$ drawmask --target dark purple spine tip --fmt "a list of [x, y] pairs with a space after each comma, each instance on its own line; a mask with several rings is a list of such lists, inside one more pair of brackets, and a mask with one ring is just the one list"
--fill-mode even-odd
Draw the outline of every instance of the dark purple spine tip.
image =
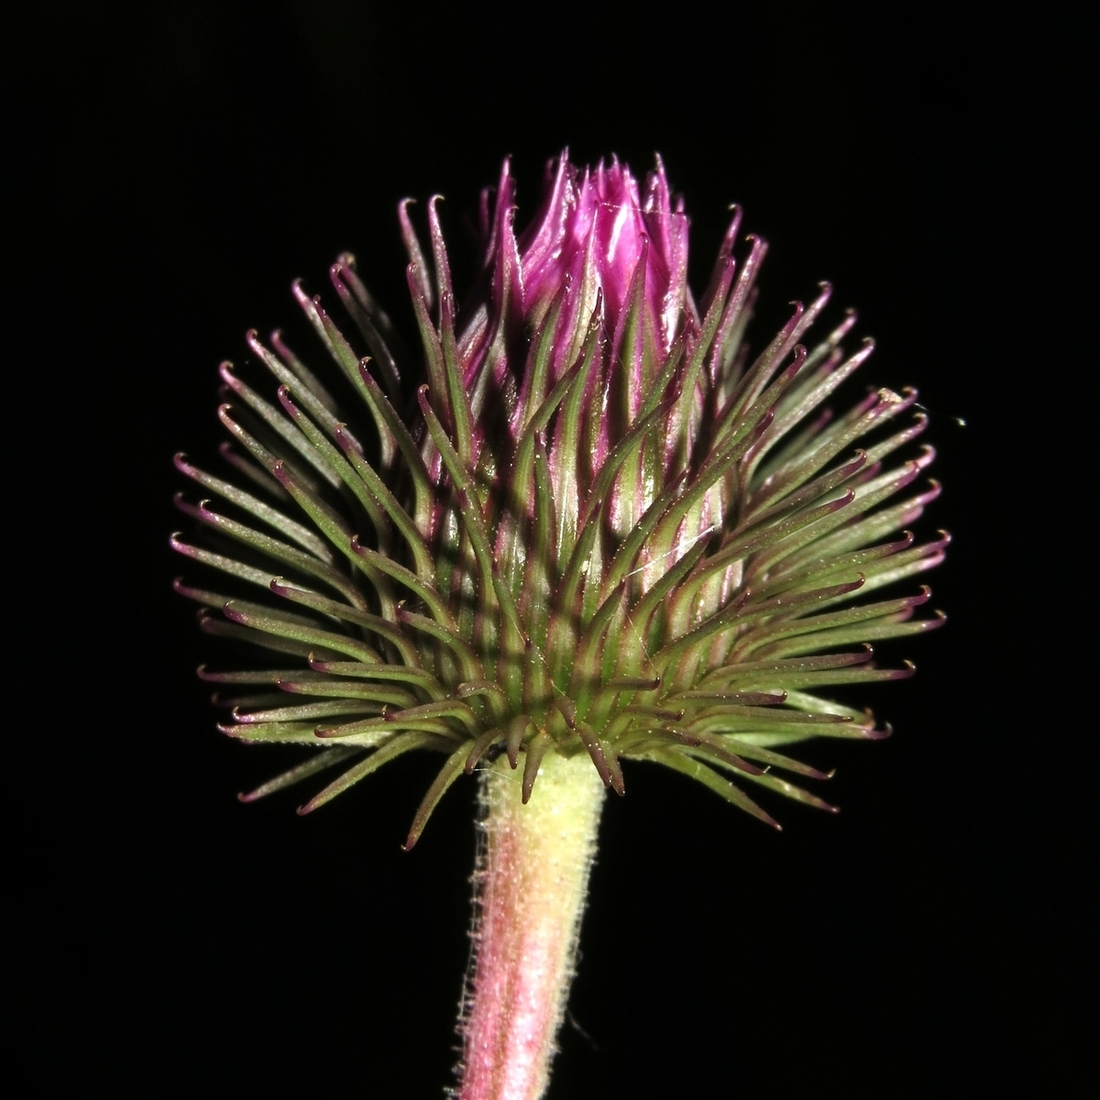
[[764, 433], [774, 420], [775, 414], [775, 407], [769, 407], [761, 416], [756, 423], [753, 429], [753, 433], [754, 441], [764, 434]]

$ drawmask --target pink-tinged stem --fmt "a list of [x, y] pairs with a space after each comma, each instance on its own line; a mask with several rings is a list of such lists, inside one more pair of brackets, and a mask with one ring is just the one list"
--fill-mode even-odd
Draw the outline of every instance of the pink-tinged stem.
[[464, 1055], [459, 1100], [539, 1100], [549, 1082], [549, 1068], [574, 969], [576, 947], [605, 788], [586, 753], [567, 758], [552, 751], [544, 758], [529, 804], [521, 804], [522, 768], [514, 772], [503, 757], [484, 776], [482, 790], [482, 832], [475, 880], [477, 892], [472, 977], [468, 979], [463, 1021]]

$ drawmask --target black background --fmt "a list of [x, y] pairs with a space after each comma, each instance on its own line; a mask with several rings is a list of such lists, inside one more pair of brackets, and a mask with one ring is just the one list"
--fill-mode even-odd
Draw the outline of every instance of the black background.
[[415, 5], [285, 0], [278, 4], [44, 5], [10, 29], [5, 49], [9, 235], [7, 317], [8, 691], [5, 859], [13, 928], [3, 947], [4, 1010], [22, 1095], [175, 1095], [213, 1087], [408, 1098], [440, 1096], [455, 1058], [453, 1018], [466, 958], [474, 784], [451, 791], [412, 855], [398, 847], [436, 761], [414, 759], [388, 768], [310, 819], [296, 817], [294, 793], [245, 809], [233, 797], [279, 767], [275, 754], [226, 741], [192, 669], [211, 653], [186, 604], [171, 593], [176, 449], [209, 460], [217, 443], [215, 366], [223, 356], [243, 358], [243, 331], [293, 323], [292, 277], [323, 293], [332, 257], [350, 247], [374, 292], [409, 325], [395, 202], [442, 192], [452, 241], [506, 153], [513, 154], [522, 212], [532, 210], [544, 162], [567, 144], [578, 163], [615, 152], [643, 173], [658, 149], [693, 218], [693, 284], [705, 279], [732, 200], [771, 243], [754, 339], [770, 337], [791, 300], [828, 277], [879, 343], [863, 381], [921, 387], [945, 492], [921, 523], [955, 535], [948, 562], [930, 578], [948, 628], [889, 650], [920, 665], [917, 679], [862, 695], [896, 730], [886, 743], [812, 747], [813, 762], [839, 768], [830, 790], [840, 816], [769, 802], [786, 827], [777, 835], [678, 777], [628, 764], [628, 797], [607, 803], [575, 989], [549, 1096], [803, 1096], [819, 1088], [851, 1096], [1083, 1095], [1095, 847], [1086, 785], [1095, 723], [1084, 715], [1081, 658], [1092, 597], [1085, 573], [1095, 462], [1081, 446], [1089, 362], [1076, 349], [1089, 318], [1079, 267], [1087, 252], [1083, 153], [1096, 122], [1080, 30], [1054, 12], [980, 23], [928, 5], [869, 18], [827, 6], [808, 18], [785, 8], [718, 15], [689, 2], [654, 15], [550, 5], [536, 14], [466, 4], [438, 17]]

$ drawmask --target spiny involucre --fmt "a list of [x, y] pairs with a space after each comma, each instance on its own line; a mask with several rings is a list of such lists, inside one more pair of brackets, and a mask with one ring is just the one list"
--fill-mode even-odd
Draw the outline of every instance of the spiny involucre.
[[440, 749], [447, 758], [416, 814], [406, 845], [413, 845], [439, 798], [457, 777], [505, 752], [530, 799], [545, 753], [587, 754], [606, 784], [623, 793], [622, 759], [649, 759], [686, 774], [773, 825], [743, 789], [752, 783], [826, 808], [778, 774], [825, 778], [779, 750], [813, 736], [879, 738], [872, 716], [818, 696], [819, 688], [907, 677], [913, 669], [877, 669], [870, 643], [925, 631], [943, 619], [912, 617], [930, 592], [878, 598], [878, 590], [939, 564], [948, 538], [918, 545], [908, 529], [938, 492], [935, 484], [900, 497], [932, 459], [930, 447], [905, 456], [926, 425], [913, 391], [878, 390], [835, 419], [822, 404], [870, 355], [870, 341], [849, 357], [841, 348], [854, 314], [816, 344], [804, 338], [831, 296], [828, 285], [753, 357], [743, 337], [766, 244], [753, 236], [734, 260], [741, 211], [735, 209], [708, 287], [697, 302], [687, 285], [688, 221], [659, 160], [643, 190], [620, 162], [579, 170], [564, 155], [549, 168], [541, 211], [517, 238], [514, 183], [506, 161], [495, 193], [481, 195], [481, 277], [458, 308], [435, 197], [426, 205], [431, 259], [424, 257], [405, 202], [399, 210], [421, 350], [410, 356], [344, 255], [330, 270], [332, 284], [363, 342], [358, 349], [300, 286], [294, 293], [335, 364], [340, 401], [275, 332], [267, 345], [251, 332], [247, 341], [276, 391], [248, 386], [227, 362], [220, 370], [230, 396], [219, 414], [233, 441], [222, 448], [237, 477], [228, 483], [177, 457], [178, 468], [223, 504], [179, 502], [209, 533], [196, 544], [174, 537], [177, 551], [231, 578], [225, 592], [176, 584], [200, 604], [203, 630], [251, 643], [268, 654], [261, 668], [199, 674], [236, 692], [225, 732], [243, 740], [312, 746], [315, 754], [244, 798], [253, 799], [332, 768], [340, 774], [301, 808], [312, 811], [404, 751]]

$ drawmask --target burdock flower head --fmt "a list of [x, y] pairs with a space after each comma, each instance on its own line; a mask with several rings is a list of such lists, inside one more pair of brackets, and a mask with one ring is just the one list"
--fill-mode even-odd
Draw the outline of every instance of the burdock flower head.
[[[482, 194], [480, 280], [459, 306], [434, 198], [427, 204], [428, 260], [404, 203], [400, 212], [421, 351], [409, 356], [345, 255], [331, 268], [331, 281], [358, 334], [353, 342], [299, 286], [294, 293], [337, 368], [323, 383], [276, 332], [267, 345], [252, 332], [248, 346], [273, 379], [254, 388], [223, 364], [229, 398], [219, 414], [234, 441], [223, 451], [238, 473], [229, 483], [177, 458], [178, 468], [224, 504], [180, 502], [212, 534], [196, 544], [175, 538], [179, 551], [229, 577], [225, 593], [178, 585], [203, 605], [203, 629], [252, 643], [271, 656], [260, 667], [201, 675], [239, 691], [224, 731], [243, 740], [310, 745], [316, 752], [245, 798], [251, 799], [331, 769], [338, 774], [301, 808], [315, 809], [404, 751], [440, 750], [446, 758], [412, 822], [411, 847], [444, 791], [462, 774], [483, 771], [488, 852], [481, 870], [478, 966], [468, 988], [464, 1097], [538, 1095], [552, 1044], [603, 787], [624, 793], [623, 760], [650, 760], [686, 774], [769, 824], [773, 818], [746, 792], [761, 787], [823, 807], [825, 802], [785, 777], [826, 778], [786, 754], [787, 745], [813, 737], [881, 737], [871, 715], [819, 696], [824, 687], [909, 677], [912, 667], [876, 668], [870, 644], [935, 627], [941, 618], [913, 618], [929, 591], [879, 598], [878, 591], [940, 562], [947, 537], [920, 546], [906, 529], [938, 491], [934, 485], [899, 496], [931, 461], [932, 449], [908, 450], [925, 425], [913, 391], [877, 390], [837, 418], [823, 404], [871, 353], [869, 341], [849, 356], [841, 345], [856, 319], [850, 313], [823, 339], [806, 338], [831, 297], [828, 285], [755, 353], [743, 338], [766, 245], [750, 236], [735, 260], [741, 212], [735, 210], [706, 291], [697, 301], [687, 286], [688, 221], [659, 161], [643, 187], [616, 161], [583, 171], [563, 157], [549, 169], [540, 213], [517, 237], [514, 183], [506, 162], [495, 193]], [[579, 856], [573, 915], [546, 926], [515, 916], [517, 881], [532, 898], [550, 894], [538, 849], [551, 835]], [[524, 991], [538, 951], [558, 952], [559, 992], [547, 1001]], [[508, 1045], [515, 1026], [546, 1037]], [[503, 957], [515, 948], [524, 958], [513, 973]]]

